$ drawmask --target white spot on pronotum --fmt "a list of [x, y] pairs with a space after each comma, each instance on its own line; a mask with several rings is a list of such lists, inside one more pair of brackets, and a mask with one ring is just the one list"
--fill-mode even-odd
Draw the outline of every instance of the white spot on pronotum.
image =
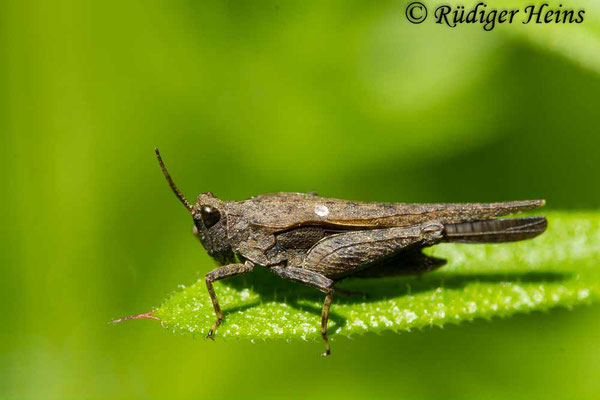
[[316, 205], [314, 211], [317, 216], [323, 217], [328, 215], [329, 213], [329, 211], [327, 207], [323, 205]]

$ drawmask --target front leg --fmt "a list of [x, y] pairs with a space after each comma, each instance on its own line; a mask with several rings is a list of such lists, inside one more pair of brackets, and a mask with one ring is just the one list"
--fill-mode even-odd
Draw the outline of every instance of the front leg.
[[244, 264], [231, 264], [217, 268], [205, 275], [205, 279], [207, 287], [217, 319], [207, 334], [207, 338], [213, 339], [213, 335], [223, 319], [223, 315], [221, 310], [213, 287], [212, 282], [251, 272], [254, 268], [254, 264], [247, 260]]
[[321, 355], [326, 356], [330, 355], [330, 346], [327, 334], [327, 326], [330, 307], [333, 299], [334, 291], [333, 285], [334, 281], [316, 272], [300, 268], [290, 267], [271, 267], [271, 271], [284, 278], [305, 284], [316, 288], [327, 294], [326, 295], [321, 315], [321, 333], [326, 345], [326, 352]]

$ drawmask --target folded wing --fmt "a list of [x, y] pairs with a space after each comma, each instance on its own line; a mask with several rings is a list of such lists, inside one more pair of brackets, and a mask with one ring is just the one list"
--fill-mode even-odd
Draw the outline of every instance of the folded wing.
[[273, 193], [238, 202], [229, 202], [229, 212], [233, 215], [242, 215], [253, 225], [269, 228], [274, 231], [289, 229], [300, 226], [328, 226], [340, 229], [366, 229], [407, 226], [435, 220], [444, 224], [457, 224], [469, 222], [491, 220], [502, 216], [519, 213], [540, 207], [545, 204], [544, 200], [534, 200], [494, 203], [411, 204], [403, 203], [379, 203], [351, 201], [321, 197], [299, 193]]

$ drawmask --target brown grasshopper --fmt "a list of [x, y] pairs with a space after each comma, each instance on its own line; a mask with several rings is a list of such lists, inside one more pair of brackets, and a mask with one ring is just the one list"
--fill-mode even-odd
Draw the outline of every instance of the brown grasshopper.
[[166, 169], [159, 152], [155, 149], [159, 164], [172, 190], [194, 218], [194, 232], [206, 250], [221, 266], [206, 274], [205, 280], [217, 319], [208, 332], [207, 338], [212, 338], [224, 318], [213, 287], [215, 281], [251, 272], [255, 265], [261, 265], [283, 278], [314, 287], [326, 294], [321, 316], [321, 333], [326, 345], [325, 355], [331, 354], [327, 333], [327, 323], [336, 283], [347, 277], [383, 277], [396, 275], [419, 274], [431, 271], [445, 264], [444, 260], [422, 254], [422, 249], [442, 242], [463, 243], [492, 243], [517, 241], [532, 238], [544, 232], [547, 225], [546, 217], [534, 217], [503, 219], [495, 218], [538, 208], [545, 204], [544, 200], [521, 201], [497, 203], [447, 204], [418, 204], [359, 202], [320, 197], [316, 194], [288, 193], [263, 194], [243, 201], [222, 201], [209, 192], [200, 194], [193, 207], [177, 188]]

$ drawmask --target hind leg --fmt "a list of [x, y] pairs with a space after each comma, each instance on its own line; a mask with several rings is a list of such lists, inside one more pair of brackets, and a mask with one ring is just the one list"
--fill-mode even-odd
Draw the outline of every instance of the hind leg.
[[334, 280], [356, 275], [365, 270], [393, 259], [401, 260], [405, 257], [412, 258], [412, 263], [395, 266], [404, 273], [409, 272], [406, 267], [414, 264], [422, 268], [430, 264], [435, 264], [434, 259], [421, 254], [419, 249], [441, 242], [443, 235], [443, 225], [436, 223], [426, 223], [413, 226], [350, 232], [332, 235], [321, 240], [309, 250], [302, 263], [302, 269], [313, 271]]
[[[350, 276], [372, 263], [383, 258], [390, 256], [407, 247], [419, 245], [426, 246], [441, 240], [443, 228], [440, 224], [426, 224], [403, 228], [394, 228], [343, 233], [330, 236], [321, 240], [309, 250], [302, 264], [302, 268], [286, 267], [276, 267], [271, 269], [285, 278], [296, 280], [312, 286], [318, 287], [327, 293], [322, 312], [321, 331], [327, 347], [326, 356], [330, 353], [328, 340], [326, 332], [330, 306], [333, 298], [333, 282], [346, 276]], [[319, 283], [327, 282], [326, 286]]]

